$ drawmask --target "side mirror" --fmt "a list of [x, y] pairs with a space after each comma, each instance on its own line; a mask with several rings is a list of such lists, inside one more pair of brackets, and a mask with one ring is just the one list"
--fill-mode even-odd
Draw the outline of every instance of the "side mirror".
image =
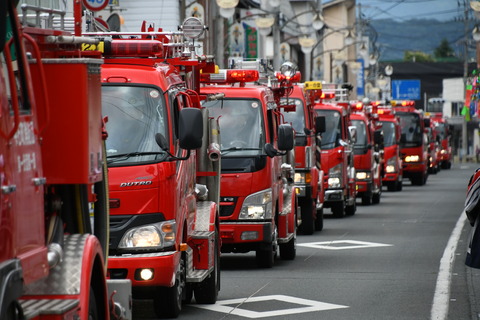
[[319, 116], [315, 117], [315, 129], [317, 134], [323, 133], [326, 131], [326, 127], [325, 116]]
[[375, 130], [374, 133], [374, 143], [382, 148], [383, 148], [384, 141], [384, 137], [383, 132], [382, 130]]
[[401, 143], [405, 143], [407, 139], [406, 138], [406, 134], [404, 133], [402, 133], [400, 137], [400, 141]]
[[350, 140], [352, 143], [356, 143], [357, 139], [357, 130], [355, 126], [349, 126], [348, 129], [349, 136]]
[[288, 151], [293, 149], [294, 147], [295, 137], [293, 128], [288, 124], [283, 124], [279, 126], [278, 131], [278, 146], [279, 150], [281, 150]]
[[202, 147], [203, 135], [203, 119], [202, 114], [200, 109], [192, 108], [185, 108], [180, 111], [179, 115], [178, 132], [180, 148], [188, 150], [196, 149]]
[[426, 127], [430, 127], [431, 123], [430, 120], [432, 119], [426, 118], [428, 119], [424, 119], [424, 126]]

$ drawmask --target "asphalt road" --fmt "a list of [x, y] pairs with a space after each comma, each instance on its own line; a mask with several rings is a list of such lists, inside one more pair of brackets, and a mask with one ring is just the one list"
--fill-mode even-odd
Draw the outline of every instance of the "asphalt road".
[[[380, 204], [367, 206], [357, 203], [357, 213], [353, 216], [335, 220], [326, 209], [324, 230], [310, 236], [298, 235], [297, 240], [297, 258], [293, 261], [283, 261], [278, 258], [273, 269], [260, 269], [256, 267], [254, 254], [223, 254], [221, 261], [221, 289], [218, 302], [214, 305], [198, 305], [194, 303], [184, 306], [180, 319], [344, 319], [479, 319], [480, 287], [480, 270], [465, 267], [464, 262], [467, 239], [471, 228], [462, 213], [468, 179], [476, 167], [475, 164], [455, 164], [452, 168], [429, 176], [426, 186], [413, 186], [405, 179], [402, 192], [383, 192]], [[156, 319], [151, 301], [135, 301], [133, 307], [133, 319]]]

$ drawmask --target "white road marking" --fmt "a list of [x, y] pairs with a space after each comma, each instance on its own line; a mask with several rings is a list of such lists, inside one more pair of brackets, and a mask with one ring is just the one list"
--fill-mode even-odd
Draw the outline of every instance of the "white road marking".
[[[317, 311], [321, 311], [345, 308], [349, 308], [348, 306], [332, 304], [282, 295], [270, 295], [266, 296], [254, 297], [217, 301], [215, 305], [190, 305], [195, 307], [223, 313], [230, 314], [253, 319], [303, 313]], [[270, 300], [282, 301], [288, 303], [301, 305], [305, 307], [282, 309], [278, 310], [258, 312], [240, 308], [240, 306], [247, 307], [248, 302], [272, 301]], [[232, 307], [228, 305], [238, 305]]]
[[[360, 241], [352, 240], [333, 240], [335, 241], [314, 242], [297, 244], [297, 246], [301, 246], [306, 247], [318, 249], [337, 250], [356, 249], [365, 248], [378, 247], [393, 246], [390, 244], [385, 244], [369, 242]], [[346, 244], [352, 244], [350, 245], [344, 245]]]
[[455, 256], [455, 253], [459, 239], [461, 235], [461, 232], [466, 220], [466, 215], [463, 210], [450, 237], [441, 259], [439, 269], [431, 312], [431, 320], [440, 320], [447, 319], [449, 306], [450, 294], [450, 286], [452, 274], [452, 270]]

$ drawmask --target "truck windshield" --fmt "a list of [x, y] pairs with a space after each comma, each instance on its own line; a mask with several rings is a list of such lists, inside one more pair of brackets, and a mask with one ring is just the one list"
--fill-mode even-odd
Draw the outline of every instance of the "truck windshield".
[[339, 141], [341, 138], [341, 116], [338, 111], [330, 110], [318, 110], [317, 108], [316, 112], [317, 116], [325, 116], [326, 129], [324, 133], [322, 133], [322, 141], [321, 145], [322, 149], [331, 149], [336, 147], [340, 145]]
[[405, 141], [402, 137], [401, 146], [402, 148], [408, 147], [418, 147], [422, 145], [423, 139], [423, 134], [421, 124], [421, 120], [419, 115], [415, 113], [403, 112], [398, 112], [397, 115], [399, 116], [402, 135], [405, 135]]
[[257, 155], [263, 152], [263, 147], [265, 144], [265, 132], [263, 122], [261, 102], [256, 99], [225, 99], [221, 100], [204, 102], [203, 106], [209, 109], [210, 116], [215, 118], [219, 117], [222, 156]]
[[166, 158], [166, 153], [162, 151], [155, 141], [155, 134], [159, 133], [168, 139], [167, 130], [166, 126], [167, 122], [165, 103], [162, 92], [157, 87], [123, 86], [104, 85], [102, 88], [102, 115], [109, 117], [106, 126], [108, 137], [106, 141], [107, 158], [115, 159], [115, 163], [134, 163], [159, 160]]
[[381, 121], [383, 134], [384, 136], [384, 146], [387, 147], [396, 144], [397, 138], [396, 136], [395, 125], [393, 122], [389, 121]]
[[446, 131], [446, 127], [445, 123], [437, 123], [435, 129], [437, 133], [437, 136], [441, 138], [439, 139], [442, 140], [446, 139], [447, 136]]
[[364, 151], [367, 147], [367, 135], [365, 122], [360, 120], [352, 120], [352, 125], [356, 127], [357, 133], [356, 140], [354, 146], [354, 151]]
[[[291, 123], [295, 131], [296, 135], [305, 135], [304, 129], [305, 127], [305, 122], [304, 107], [302, 101], [299, 99], [289, 99], [287, 104], [295, 104], [295, 111], [287, 112], [283, 112], [284, 118], [286, 123]], [[283, 104], [287, 103], [287, 99], [281, 99], [281, 103]]]

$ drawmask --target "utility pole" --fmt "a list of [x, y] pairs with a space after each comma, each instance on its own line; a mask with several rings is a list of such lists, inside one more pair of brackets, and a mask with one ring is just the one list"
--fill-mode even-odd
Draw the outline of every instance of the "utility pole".
[[[466, 88], [468, 72], [468, 37], [469, 33], [468, 26], [468, 5], [467, 0], [464, 0], [464, 71], [463, 69], [464, 98], [466, 98]], [[466, 158], [468, 152], [467, 129], [467, 122], [465, 117], [462, 123], [462, 146], [461, 150], [460, 159], [464, 162]]]

